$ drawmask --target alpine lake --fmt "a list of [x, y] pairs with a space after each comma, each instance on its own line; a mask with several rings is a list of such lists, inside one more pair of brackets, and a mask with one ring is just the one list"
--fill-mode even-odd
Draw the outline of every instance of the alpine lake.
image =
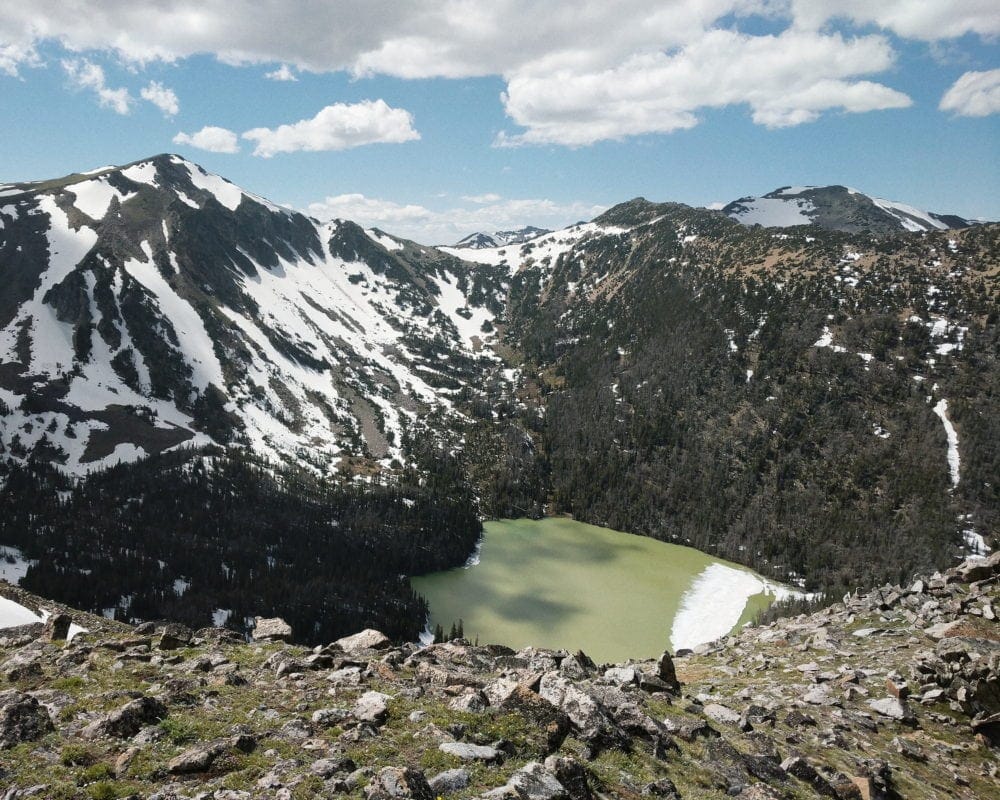
[[446, 634], [461, 619], [466, 639], [518, 648], [530, 646], [583, 651], [597, 662], [616, 662], [631, 658], [648, 658], [722, 636], [751, 620], [788, 589], [775, 586], [745, 567], [720, 560], [695, 549], [561, 518], [488, 521], [478, 551], [465, 566], [410, 579], [414, 589], [428, 600], [430, 611], [429, 631], [439, 623]]

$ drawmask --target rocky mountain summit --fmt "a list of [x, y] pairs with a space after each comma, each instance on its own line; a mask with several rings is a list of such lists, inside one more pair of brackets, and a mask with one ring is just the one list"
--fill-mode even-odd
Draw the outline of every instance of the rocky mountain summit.
[[553, 231], [529, 225], [512, 230], [496, 231], [492, 233], [476, 232], [464, 237], [452, 246], [455, 248], [483, 249], [523, 243]]
[[747, 226], [757, 224], [767, 227], [786, 227], [800, 225], [815, 224], [826, 229], [851, 233], [868, 232], [878, 234], [889, 234], [965, 228], [976, 223], [953, 214], [944, 214], [925, 211], [908, 204], [870, 196], [850, 187], [835, 185], [831, 186], [791, 186], [781, 187], [760, 197], [744, 197], [723, 206], [723, 213]]
[[[373, 800], [396, 798], [474, 797], [547, 800], [650, 796], [672, 798], [980, 798], [995, 796], [1000, 735], [1000, 553], [907, 584], [846, 597], [822, 611], [743, 630], [739, 635], [653, 660], [597, 665], [585, 654], [454, 641], [428, 646], [395, 643], [372, 629], [311, 650], [286, 644], [290, 631], [280, 620], [259, 620], [251, 643], [224, 629], [147, 623], [135, 628], [87, 617], [91, 630], [62, 642], [65, 630], [52, 625], [7, 630], [0, 643], [0, 776], [5, 798], [212, 798], [229, 800], [355, 796]], [[33, 602], [25, 592], [2, 587], [20, 603]]]

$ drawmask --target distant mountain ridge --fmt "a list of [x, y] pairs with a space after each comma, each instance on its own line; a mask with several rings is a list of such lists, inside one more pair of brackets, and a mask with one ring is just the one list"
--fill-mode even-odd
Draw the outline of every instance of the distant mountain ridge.
[[854, 233], [867, 231], [879, 234], [965, 228], [977, 223], [958, 216], [925, 211], [904, 203], [873, 197], [846, 186], [833, 185], [829, 186], [785, 186], [759, 197], [747, 196], [731, 202], [721, 209], [724, 214], [746, 225], [758, 224], [764, 227], [790, 227], [798, 225], [815, 224], [826, 229]]
[[476, 232], [465, 237], [451, 247], [455, 248], [484, 249], [524, 243], [529, 240], [551, 232], [551, 230], [528, 226], [513, 230], [497, 231], [492, 233]]

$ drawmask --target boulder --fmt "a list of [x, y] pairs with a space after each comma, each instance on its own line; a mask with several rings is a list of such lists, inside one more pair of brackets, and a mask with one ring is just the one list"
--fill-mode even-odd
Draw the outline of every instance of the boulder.
[[384, 650], [391, 647], [391, 641], [385, 634], [373, 629], [366, 629], [356, 634], [339, 639], [333, 644], [345, 652], [352, 653], [369, 650]]
[[703, 713], [712, 720], [720, 724], [737, 725], [740, 721], [740, 713], [720, 704], [710, 703], [703, 707]]
[[279, 617], [271, 618], [264, 618], [259, 616], [255, 618], [255, 625], [252, 633], [252, 637], [255, 642], [260, 642], [279, 641], [286, 642], [291, 640], [292, 636], [292, 629], [290, 625]]
[[177, 623], [169, 623], [162, 629], [158, 647], [161, 650], [172, 650], [188, 646], [193, 636], [191, 629], [184, 625]]
[[47, 709], [32, 696], [15, 691], [0, 693], [0, 750], [12, 748], [23, 742], [34, 741], [53, 731], [54, 726]]
[[471, 781], [471, 773], [467, 770], [463, 768], [457, 768], [444, 771], [429, 779], [428, 783], [432, 791], [437, 795], [442, 795], [460, 791], [468, 786]]
[[379, 771], [365, 788], [364, 793], [366, 800], [393, 800], [397, 798], [414, 798], [414, 800], [435, 800], [435, 796], [430, 787], [423, 773], [418, 770], [410, 768], [386, 767]]
[[85, 727], [82, 732], [83, 737], [90, 739], [106, 736], [125, 739], [136, 735], [143, 726], [157, 722], [168, 714], [166, 706], [158, 699], [147, 695], [133, 700], [116, 710], [99, 718]]
[[586, 770], [581, 763], [572, 758], [560, 757], [553, 755], [545, 759], [544, 765], [547, 771], [553, 775], [565, 789], [571, 800], [590, 800], [593, 796], [589, 784]]
[[526, 800], [569, 800], [569, 796], [566, 790], [556, 777], [547, 771], [542, 763], [530, 762], [512, 775], [505, 786], [486, 794], [502, 797], [513, 796]]
[[877, 713], [888, 718], [899, 721], [905, 721], [911, 717], [910, 713], [905, 702], [895, 697], [888, 697], [868, 701], [868, 706]]
[[370, 723], [374, 725], [382, 725], [388, 717], [388, 701], [392, 698], [380, 692], [374, 691], [368, 691], [358, 698], [351, 713], [358, 721]]
[[664, 651], [657, 661], [657, 669], [656, 676], [668, 686], [670, 690], [676, 693], [680, 691], [680, 684], [676, 676], [676, 670], [671, 656], [668, 651]]
[[570, 729], [570, 720], [567, 714], [537, 693], [519, 685], [500, 703], [503, 710], [516, 712], [526, 719], [534, 729], [544, 732], [545, 738], [543, 755], [553, 752], [561, 746]]
[[348, 757], [344, 756], [321, 758], [312, 763], [310, 767], [311, 772], [326, 780], [340, 773], [351, 773], [356, 769], [356, 765], [354, 761]]

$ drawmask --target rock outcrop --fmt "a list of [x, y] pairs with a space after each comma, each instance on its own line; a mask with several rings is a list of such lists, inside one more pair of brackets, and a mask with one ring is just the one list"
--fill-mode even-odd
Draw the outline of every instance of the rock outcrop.
[[43, 631], [0, 639], [0, 665], [11, 688], [0, 692], [0, 743], [4, 800], [32, 797], [138, 797], [162, 800], [363, 796], [367, 799], [459, 797], [529, 800], [591, 800], [604, 797], [719, 798], [982, 798], [996, 795], [1000, 735], [1000, 631], [995, 620], [1000, 594], [1000, 554], [911, 582], [849, 597], [820, 611], [744, 630], [688, 655], [597, 665], [585, 653], [472, 645], [462, 639], [429, 646], [395, 645], [379, 632], [370, 630], [309, 651], [282, 641], [281, 635], [247, 643], [210, 628], [194, 632], [176, 625], [108, 629], [63, 641]]

